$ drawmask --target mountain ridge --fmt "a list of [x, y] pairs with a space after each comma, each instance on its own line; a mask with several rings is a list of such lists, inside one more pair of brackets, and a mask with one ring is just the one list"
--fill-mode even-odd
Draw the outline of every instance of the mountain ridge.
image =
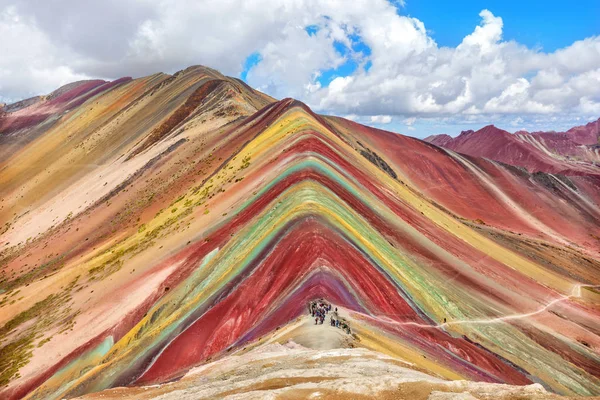
[[585, 173], [600, 174], [597, 166], [600, 162], [600, 119], [581, 126], [574, 127], [565, 132], [535, 132], [519, 131], [515, 133], [511, 133], [498, 128], [493, 125], [489, 125], [477, 131], [463, 131], [457, 137], [453, 138], [448, 135], [432, 135], [423, 140], [461, 153], [479, 157], [483, 157], [517, 166], [524, 167], [533, 172], [545, 172], [571, 175]]

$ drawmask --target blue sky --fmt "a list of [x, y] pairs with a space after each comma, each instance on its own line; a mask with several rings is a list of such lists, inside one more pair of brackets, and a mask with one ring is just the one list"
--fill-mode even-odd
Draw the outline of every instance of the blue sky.
[[575, 0], [569, 1], [543, 0], [488, 0], [484, 1], [470, 0], [453, 1], [435, 0], [407, 0], [405, 6], [399, 10], [401, 14], [412, 16], [421, 20], [439, 45], [455, 47], [479, 22], [478, 13], [484, 8], [503, 18], [504, 22], [503, 34], [506, 40], [515, 40], [530, 47], [542, 47], [545, 52], [568, 46], [577, 40], [599, 34], [600, 26], [600, 0]]

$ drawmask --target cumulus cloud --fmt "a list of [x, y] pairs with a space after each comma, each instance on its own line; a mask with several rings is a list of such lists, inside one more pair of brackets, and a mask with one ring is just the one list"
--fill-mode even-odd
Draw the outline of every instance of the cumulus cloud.
[[374, 124], [388, 124], [392, 122], [392, 117], [388, 115], [377, 115], [375, 116], [371, 116], [370, 118], [370, 122]]
[[[415, 21], [403, 24], [402, 29], [396, 32], [397, 36], [418, 38], [403, 46], [386, 46], [385, 41], [369, 40], [372, 35], [365, 26], [361, 31], [372, 52], [370, 70], [357, 70], [342, 90], [325, 87], [306, 96], [321, 109], [359, 114], [384, 113], [390, 115], [437, 117], [456, 115], [482, 115], [487, 118], [513, 114], [524, 115], [545, 115], [561, 113], [587, 113], [595, 111], [598, 103], [597, 87], [600, 83], [598, 72], [600, 64], [600, 37], [589, 38], [552, 53], [544, 53], [521, 45], [515, 42], [502, 40], [503, 20], [484, 9], [480, 14], [482, 21], [456, 48], [439, 47]], [[397, 15], [389, 18], [410, 22], [410, 18]], [[373, 56], [385, 52], [385, 57]]]
[[[401, 122], [410, 130], [415, 122], [432, 118], [486, 123], [502, 117], [511, 122], [520, 116], [524, 122], [577, 115], [585, 119], [600, 113], [600, 36], [586, 38], [553, 52], [545, 52], [503, 39], [503, 19], [489, 10], [480, 11], [481, 22], [455, 47], [440, 47], [426, 30], [426, 21], [402, 15], [401, 3], [384, 0], [258, 0], [251, 2], [232, 0], [211, 1], [109, 0], [101, 3], [66, 0], [45, 3], [32, 0], [0, 0], [0, 99], [15, 99], [49, 91], [66, 82], [90, 77], [115, 78], [122, 76], [141, 76], [161, 71], [170, 73], [194, 64], [204, 64], [230, 75], [241, 76], [246, 58], [255, 53], [258, 61], [246, 74], [249, 84], [274, 96], [299, 98], [320, 112], [352, 116], [357, 120], [375, 124]], [[337, 69], [349, 63], [355, 66], [350, 69]]]
[[68, 62], [73, 55], [70, 49], [54, 44], [46, 34], [36, 26], [35, 19], [20, 16], [15, 7], [10, 6], [0, 10], [0, 101], [7, 101], [16, 100], [36, 94], [47, 93], [62, 85], [74, 81], [88, 78], [87, 74], [75, 72]]

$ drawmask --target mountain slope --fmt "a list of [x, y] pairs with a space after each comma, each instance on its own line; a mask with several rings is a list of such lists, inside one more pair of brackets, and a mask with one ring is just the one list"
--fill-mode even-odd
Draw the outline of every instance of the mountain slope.
[[596, 145], [600, 144], [600, 119], [590, 122], [584, 126], [580, 126], [569, 129], [566, 134], [570, 139], [577, 143], [585, 145]]
[[539, 132], [529, 133], [525, 131], [520, 131], [513, 134], [497, 128], [492, 125], [483, 128], [477, 131], [465, 131], [455, 138], [445, 135], [437, 135], [426, 137], [425, 141], [460, 153], [478, 157], [482, 157], [525, 168], [532, 172], [560, 173], [569, 175], [592, 174], [598, 174], [600, 161], [600, 132], [598, 128], [600, 120], [583, 126], [573, 128], [566, 132]]
[[291, 99], [276, 101], [230, 78], [204, 67], [192, 67], [172, 76], [159, 74], [122, 84], [67, 113], [57, 125], [12, 155], [0, 166], [2, 235], [1, 325], [1, 397], [68, 398], [120, 386], [161, 384], [181, 377], [193, 367], [273, 338], [306, 312], [307, 302], [322, 297], [347, 311], [355, 336], [353, 345], [384, 353], [436, 379], [524, 385], [539, 381], [550, 390], [564, 394], [599, 394], [600, 302], [600, 181], [597, 175], [560, 176], [536, 173], [444, 150], [422, 141], [367, 127], [340, 118], [315, 115], [307, 106]]

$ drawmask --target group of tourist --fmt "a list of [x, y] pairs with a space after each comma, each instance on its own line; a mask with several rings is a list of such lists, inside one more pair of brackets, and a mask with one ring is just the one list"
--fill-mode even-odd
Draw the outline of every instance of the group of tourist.
[[315, 318], [315, 324], [323, 324], [326, 315], [331, 309], [331, 305], [321, 301], [311, 301], [309, 305], [309, 311], [311, 316]]
[[[310, 315], [315, 318], [315, 325], [320, 324], [322, 325], [324, 321], [326, 316], [332, 309], [332, 305], [320, 300], [318, 301], [311, 301], [308, 307]], [[340, 328], [346, 332], [347, 334], [351, 334], [351, 330], [349, 326], [345, 321], [340, 319], [337, 312], [337, 306], [335, 310], [330, 317], [330, 325], [333, 327]]]

